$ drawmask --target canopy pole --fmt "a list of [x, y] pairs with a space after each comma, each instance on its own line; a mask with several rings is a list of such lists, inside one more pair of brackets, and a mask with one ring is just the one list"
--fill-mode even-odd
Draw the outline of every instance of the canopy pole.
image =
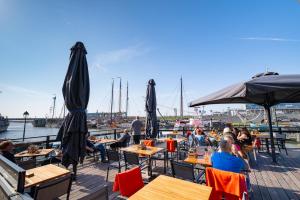
[[266, 105], [264, 107], [266, 112], [267, 112], [268, 121], [269, 127], [270, 136], [271, 144], [271, 153], [273, 162], [275, 163], [277, 162], [276, 159], [275, 149], [274, 140], [273, 134], [272, 123], [270, 108], [270, 106]]

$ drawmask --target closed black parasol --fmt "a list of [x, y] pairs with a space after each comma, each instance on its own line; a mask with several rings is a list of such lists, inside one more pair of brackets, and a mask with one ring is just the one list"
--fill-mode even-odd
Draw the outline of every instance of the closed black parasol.
[[273, 161], [276, 162], [275, 149], [273, 138], [272, 124], [270, 111], [270, 107], [271, 107], [279, 103], [295, 103], [300, 102], [300, 75], [278, 75], [278, 73], [269, 73], [265, 74], [261, 74], [254, 76], [252, 80], [232, 85], [209, 95], [191, 102], [190, 102], [189, 106], [192, 107], [201, 105], [214, 104], [241, 103], [254, 103], [263, 106], [267, 112], [270, 132], [272, 155]]
[[86, 111], [89, 100], [90, 89], [89, 80], [88, 66], [86, 58], [87, 53], [83, 43], [78, 41], [71, 49], [70, 60], [67, 73], [64, 82], [62, 90], [64, 98], [65, 104], [69, 112], [64, 121], [60, 129], [58, 134], [57, 139], [61, 141], [63, 155], [62, 160], [62, 164], [67, 168], [71, 163], [73, 166], [74, 172], [76, 176], [76, 167], [79, 161], [83, 161], [85, 154], [86, 139], [85, 136], [88, 131], [86, 121]]
[[155, 83], [153, 79], [150, 79], [148, 82], [147, 90], [146, 95], [146, 101], [145, 105], [146, 113], [146, 133], [147, 137], [154, 138], [156, 138], [158, 130], [157, 118], [156, 111], [156, 107], [157, 105], [156, 100]]

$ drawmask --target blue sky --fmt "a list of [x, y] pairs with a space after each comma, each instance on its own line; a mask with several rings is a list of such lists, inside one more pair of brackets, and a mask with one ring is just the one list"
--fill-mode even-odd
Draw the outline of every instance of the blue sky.
[[[144, 99], [147, 81], [152, 77], [156, 82], [158, 106], [163, 114], [174, 114], [171, 108], [179, 106], [179, 81], [181, 74], [184, 82], [184, 97], [185, 105], [190, 101], [233, 83], [248, 79], [253, 75], [267, 69], [283, 74], [300, 73], [300, 27], [300, 3], [296, 0], [244, 0], [203, 0], [191, 1], [160, 0], [146, 1], [133, 0], [123, 1], [119, 0], [111, 1], [78, 1], [0, 0], [0, 91], [0, 113], [13, 117], [20, 117], [26, 109], [32, 117], [49, 115], [53, 94], [57, 95], [57, 106], [56, 115], [59, 115], [63, 102], [61, 90], [68, 63], [70, 48], [76, 41], [83, 41], [88, 51], [87, 57], [90, 75], [91, 93], [88, 111], [109, 111], [111, 79], [121, 76], [124, 83], [129, 80], [129, 115], [144, 115]], [[208, 106], [204, 109], [222, 110], [228, 106]]]

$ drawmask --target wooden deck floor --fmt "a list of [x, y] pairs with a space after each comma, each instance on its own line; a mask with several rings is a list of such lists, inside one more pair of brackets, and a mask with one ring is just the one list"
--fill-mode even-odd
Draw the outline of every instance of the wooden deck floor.
[[295, 200], [300, 199], [300, 149], [288, 149], [288, 156], [285, 155], [285, 153], [281, 153], [278, 157], [278, 164], [273, 164], [271, 161], [270, 156], [266, 154], [260, 153], [258, 157], [257, 164], [253, 166], [252, 173], [250, 173], [250, 179], [252, 184], [253, 190], [253, 199], [262, 200], [267, 200], [271, 199], [278, 200]]
[[[263, 153], [258, 154], [257, 159], [257, 164], [252, 166], [252, 171], [250, 174], [250, 178], [253, 191], [252, 198], [250, 199], [259, 200], [268, 200], [272, 199], [277, 200], [292, 200], [300, 199], [300, 149], [289, 149], [288, 151], [289, 155], [287, 157], [283, 152], [278, 158], [278, 164], [272, 164], [270, 156]], [[100, 163], [89, 163], [80, 167], [78, 173], [77, 181], [73, 182], [70, 199], [74, 200], [83, 198], [87, 195], [103, 187], [105, 184], [109, 186], [110, 198], [114, 198], [115, 196], [112, 192], [112, 186], [114, 179], [114, 177], [117, 171], [111, 169], [108, 182], [105, 181], [106, 175], [106, 164]], [[153, 171], [162, 172], [162, 167], [157, 170]], [[147, 174], [144, 174], [145, 178], [147, 178]]]

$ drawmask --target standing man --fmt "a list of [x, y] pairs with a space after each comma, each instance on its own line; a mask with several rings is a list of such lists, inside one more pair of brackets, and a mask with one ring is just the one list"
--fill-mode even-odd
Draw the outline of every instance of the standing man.
[[135, 120], [132, 122], [131, 127], [133, 137], [134, 141], [135, 144], [139, 144], [140, 143], [141, 135], [141, 130], [143, 126], [142, 122], [139, 120], [139, 116], [137, 116]]

